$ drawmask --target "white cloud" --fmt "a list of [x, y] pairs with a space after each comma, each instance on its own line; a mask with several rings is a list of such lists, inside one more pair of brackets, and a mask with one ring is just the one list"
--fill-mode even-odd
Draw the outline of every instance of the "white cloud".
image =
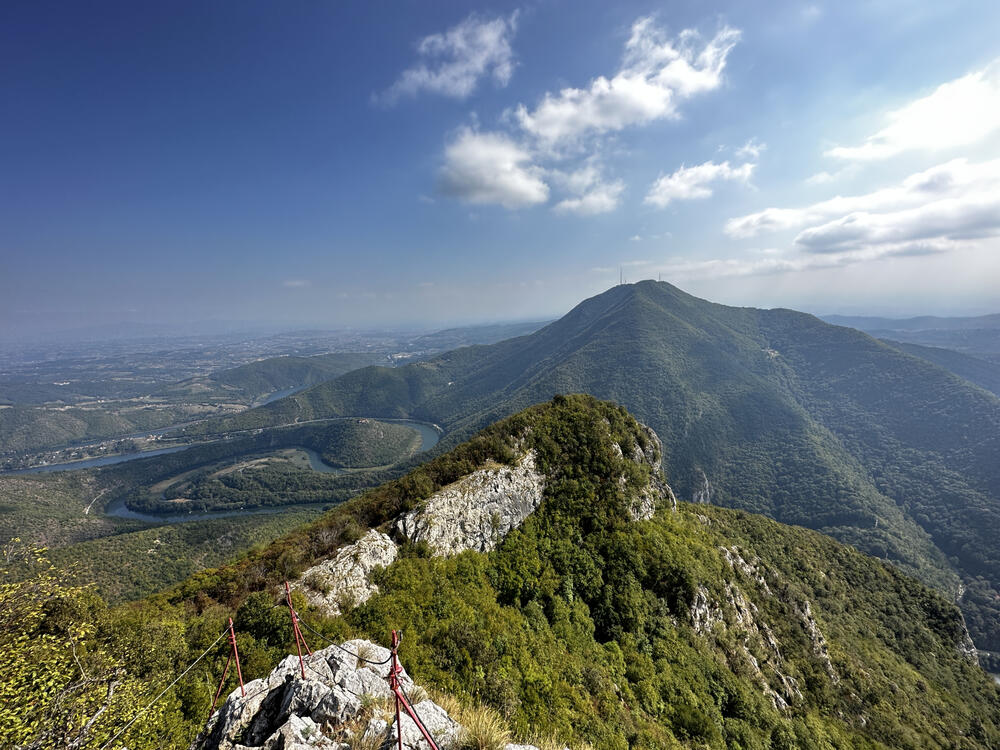
[[838, 146], [827, 151], [826, 155], [847, 160], [871, 161], [888, 158], [908, 150], [939, 150], [974, 144], [1000, 129], [1000, 58], [985, 68], [941, 85], [932, 93], [888, 114], [886, 127], [866, 139], [863, 144], [856, 146]]
[[975, 196], [1000, 190], [1000, 159], [978, 163], [969, 163], [967, 159], [956, 159], [909, 176], [899, 185], [856, 196], [839, 196], [801, 208], [784, 208], [772, 207], [759, 212], [731, 219], [724, 225], [727, 235], [738, 238], [752, 237], [762, 233], [804, 228], [813, 225], [821, 224], [859, 212], [882, 213], [924, 206], [934, 201], [950, 198], [975, 201]]
[[516, 30], [518, 12], [510, 16], [485, 19], [475, 13], [445, 32], [428, 36], [419, 42], [417, 49], [421, 62], [403, 72], [400, 77], [380, 98], [390, 104], [403, 95], [414, 96], [423, 91], [459, 99], [468, 97], [474, 92], [481, 78], [491, 76], [497, 86], [507, 86], [516, 64], [510, 42]]
[[767, 149], [767, 145], [754, 138], [735, 151], [735, 155], [739, 158], [754, 161], [758, 159], [761, 153]]
[[816, 173], [805, 179], [805, 183], [808, 185], [820, 185], [827, 184], [837, 179], [837, 175], [824, 170]]
[[571, 145], [584, 136], [621, 130], [629, 126], [646, 124], [655, 120], [677, 116], [677, 101], [720, 87], [728, 54], [740, 38], [740, 32], [729, 27], [722, 28], [709, 42], [703, 42], [697, 32], [685, 29], [672, 41], [647, 17], [635, 22], [626, 46], [622, 68], [609, 79], [604, 76], [595, 77], [587, 88], [565, 88], [557, 94], [547, 93], [534, 111], [520, 105], [515, 112], [517, 121], [523, 130], [549, 148]]
[[1000, 238], [1000, 159], [978, 163], [959, 158], [905, 178], [899, 185], [856, 196], [840, 196], [802, 208], [775, 208], [729, 221], [726, 232], [741, 238], [767, 231], [800, 230], [785, 251], [761, 253], [759, 257], [672, 263], [661, 271], [685, 278], [710, 278], [770, 274], [840, 267], [894, 257], [940, 254], [970, 251], [981, 257], [994, 253]]
[[659, 177], [652, 185], [645, 199], [645, 203], [664, 208], [673, 200], [687, 200], [709, 198], [712, 194], [711, 183], [718, 181], [748, 181], [755, 166], [752, 162], [734, 167], [727, 161], [720, 163], [710, 161], [693, 167], [681, 167], [672, 174]]
[[517, 143], [501, 133], [483, 133], [464, 127], [445, 149], [445, 162], [439, 175], [439, 189], [446, 194], [474, 204], [499, 204], [510, 209], [519, 208], [546, 202], [549, 196], [549, 187], [542, 178], [543, 171], [532, 164], [530, 154]]
[[982, 256], [993, 252], [1000, 234], [1000, 159], [977, 163], [956, 159], [907, 177], [899, 185], [856, 196], [839, 196], [802, 208], [773, 208], [729, 221], [725, 230], [735, 237], [746, 237], [768, 231], [800, 230], [786, 251], [748, 259], [717, 259], [688, 263], [680, 261], [661, 270], [687, 279], [755, 275], [840, 267], [892, 257], [927, 255], [972, 251]]
[[715, 259], [696, 261], [680, 260], [662, 265], [654, 270], [661, 274], [678, 280], [709, 279], [760, 276], [838, 268], [892, 257], [934, 254], [960, 249], [963, 245], [952, 243], [937, 243], [929, 242], [924, 247], [889, 245], [831, 253], [817, 254], [789, 253], [776, 249], [764, 249], [755, 253], [760, 257]]
[[804, 180], [805, 185], [813, 186], [826, 185], [837, 181], [845, 177], [856, 173], [857, 169], [857, 164], [850, 164], [834, 172], [824, 170], [814, 174]]
[[[600, 166], [601, 140], [588, 142], [587, 159], [568, 147], [580, 144], [581, 139], [676, 115], [679, 100], [720, 87], [728, 53], [739, 40], [740, 32], [727, 26], [706, 42], [694, 30], [685, 30], [672, 40], [647, 17], [633, 23], [619, 72], [610, 79], [600, 76], [586, 89], [565, 89], [557, 94], [547, 93], [534, 111], [520, 105], [506, 121], [511, 133], [485, 133], [466, 127], [446, 147], [439, 187], [442, 192], [475, 203], [494, 203], [513, 209], [548, 201], [551, 182], [561, 194], [553, 209], [562, 214], [593, 215], [614, 211], [620, 204], [626, 186], [622, 181], [603, 177]], [[714, 179], [746, 179], [753, 167], [744, 165]], [[747, 155], [757, 155], [764, 146], [751, 140], [740, 150]]]
[[286, 288], [303, 288], [308, 287], [312, 284], [309, 280], [294, 279], [284, 280], [282, 285]]
[[855, 212], [818, 226], [805, 229], [795, 238], [795, 245], [810, 252], [827, 253], [878, 247], [891, 248], [894, 254], [921, 254], [947, 251], [957, 242], [1000, 235], [1000, 193], [992, 191], [987, 193], [972, 193], [961, 197], [931, 201], [917, 207], [881, 213]]
[[603, 179], [600, 168], [592, 161], [574, 172], [566, 173], [556, 170], [550, 172], [553, 179], [574, 195], [557, 203], [554, 210], [559, 213], [574, 213], [580, 215], [594, 215], [613, 211], [619, 206], [621, 194], [625, 191], [625, 183], [619, 180], [607, 182]]
[[556, 211], [562, 213], [575, 213], [581, 215], [592, 215], [610, 212], [616, 209], [620, 202], [620, 197], [625, 187], [623, 181], [616, 181], [609, 183], [600, 183], [579, 197], [563, 199], [555, 207]]

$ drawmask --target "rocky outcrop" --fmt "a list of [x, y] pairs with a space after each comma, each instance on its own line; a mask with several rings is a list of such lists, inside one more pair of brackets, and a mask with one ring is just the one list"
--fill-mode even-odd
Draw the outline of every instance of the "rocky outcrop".
[[717, 624], [724, 622], [723, 614], [720, 607], [710, 598], [708, 590], [703, 586], [697, 586], [694, 599], [690, 608], [690, 614], [691, 624], [695, 632], [700, 635], [709, 635]]
[[814, 655], [819, 658], [833, 684], [839, 683], [839, 677], [836, 672], [829, 655], [827, 643], [824, 636], [811, 612], [811, 605], [807, 599], [802, 602], [795, 602], [794, 609], [802, 622], [811, 643]]
[[701, 468], [697, 470], [700, 475], [701, 479], [700, 487], [694, 491], [692, 502], [697, 503], [702, 503], [707, 504], [711, 502], [713, 491], [711, 484], [707, 476]]
[[[468, 550], [487, 552], [495, 548], [510, 531], [520, 526], [540, 505], [544, 496], [545, 478], [537, 469], [535, 450], [526, 450], [514, 466], [494, 464], [483, 467], [431, 495], [416, 508], [395, 520], [395, 531], [405, 540], [428, 543], [434, 555], [449, 556]], [[363, 603], [379, 591], [371, 581], [372, 574], [377, 568], [389, 566], [397, 557], [397, 546], [389, 536], [373, 529], [358, 541], [339, 550], [334, 557], [309, 568], [292, 587], [304, 594], [309, 603], [328, 615], [337, 616]], [[649, 481], [629, 498], [628, 512], [632, 521], [649, 519], [666, 501], [676, 510], [676, 498], [664, 479], [660, 465], [663, 450], [660, 441], [653, 429], [642, 426], [642, 439], [625, 448], [614, 442], [613, 447], [620, 456], [650, 467]], [[621, 481], [625, 490], [626, 478], [623, 473]]]
[[743, 553], [739, 548], [734, 546], [730, 548], [721, 547], [719, 548], [722, 553], [724, 558], [731, 568], [740, 572], [748, 578], [756, 582], [767, 595], [772, 595], [772, 592], [761, 572], [759, 562], [755, 557], [748, 561], [744, 558]]
[[[617, 443], [612, 443], [612, 448], [619, 457], [625, 458], [627, 452], [629, 458], [636, 463], [648, 465], [650, 469], [649, 480], [629, 501], [629, 518], [634, 521], [649, 520], [665, 501], [669, 503], [672, 510], [677, 509], [677, 500], [672, 490], [664, 479], [661, 463], [662, 459], [662, 444], [656, 433], [649, 427], [640, 423], [639, 426], [642, 431], [643, 441], [636, 441], [629, 452]], [[620, 479], [624, 490], [625, 476]]]
[[[397, 730], [401, 731], [403, 747], [409, 750], [424, 750], [426, 742], [412, 719], [404, 713], [398, 729], [395, 724], [394, 698], [387, 682], [389, 650], [366, 641], [355, 640], [318, 651], [305, 658], [306, 679], [302, 679], [298, 658], [290, 655], [266, 678], [247, 683], [245, 697], [238, 689], [232, 692], [192, 745], [190, 750], [349, 750], [356, 747], [388, 749], [397, 747]], [[414, 710], [442, 750], [457, 746], [465, 737], [465, 728], [443, 708], [428, 698], [404, 671], [400, 677], [403, 692], [414, 702]], [[533, 746], [508, 744], [504, 750], [539, 750]]]
[[293, 584], [293, 588], [303, 593], [310, 604], [315, 606], [328, 615], [335, 616], [363, 603], [379, 591], [370, 579], [372, 572], [378, 568], [390, 565], [397, 557], [397, 546], [387, 535], [373, 529], [358, 541], [340, 549], [334, 557], [308, 569], [299, 580]]
[[402, 516], [397, 522], [397, 530], [412, 542], [428, 542], [435, 555], [449, 556], [467, 550], [490, 551], [513, 529], [518, 527], [541, 503], [545, 484], [543, 476], [536, 470], [534, 451], [528, 451], [514, 467], [497, 465], [478, 470], [434, 494], [418, 508]]

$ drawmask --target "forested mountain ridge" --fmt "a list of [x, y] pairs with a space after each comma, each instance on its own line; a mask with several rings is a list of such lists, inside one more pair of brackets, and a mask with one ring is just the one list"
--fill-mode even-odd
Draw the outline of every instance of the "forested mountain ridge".
[[560, 392], [584, 392], [620, 403], [656, 430], [664, 441], [665, 466], [680, 497], [762, 512], [781, 521], [815, 528], [897, 564], [951, 595], [958, 595], [960, 575], [966, 588], [963, 604], [979, 646], [1000, 651], [1000, 431], [1000, 400], [928, 361], [913, 357], [854, 329], [836, 326], [796, 311], [728, 307], [698, 299], [666, 283], [642, 282], [613, 288], [580, 304], [564, 317], [530, 335], [490, 345], [460, 349], [400, 369], [364, 368], [256, 410], [198, 425], [204, 431], [267, 426], [339, 414], [418, 418], [439, 423], [450, 435], [441, 442], [444, 449], [493, 421]]
[[832, 324], [853, 327], [879, 338], [956, 351], [1000, 364], [1000, 313], [975, 317], [955, 317], [945, 318], [930, 316], [902, 319], [854, 316], [824, 316], [824, 320]]
[[991, 392], [995, 395], [1000, 395], [1000, 364], [949, 349], [895, 341], [891, 339], [881, 339], [886, 343], [909, 354], [929, 361]]
[[[19, 700], [1, 702], [0, 744], [24, 745], [42, 730], [69, 743], [85, 728], [93, 745], [105, 744], [171, 678], [207, 650], [208, 655], [112, 747], [185, 747], [203, 723], [228, 651], [209, 647], [233, 615], [246, 680], [267, 675], [294, 648], [287, 610], [280, 607], [284, 579], [293, 581], [295, 603], [313, 646], [358, 637], [385, 644], [389, 628], [405, 631], [401, 659], [411, 677], [495, 718], [520, 742], [556, 738], [573, 748], [687, 748], [925, 750], [991, 748], [1000, 744], [1000, 695], [971, 657], [958, 608], [897, 569], [808, 530], [790, 527], [740, 511], [674, 502], [659, 473], [660, 442], [620, 407], [585, 396], [561, 396], [508, 418], [406, 475], [365, 494], [230, 566], [200, 573], [163, 595], [108, 611], [87, 592], [63, 589], [43, 576], [2, 589], [0, 610], [15, 627], [0, 633], [0, 648]], [[418, 534], [432, 526], [399, 522], [442, 509], [441, 498], [469, 487], [466, 509], [474, 511], [500, 485], [499, 502], [525, 509], [515, 525], [494, 524], [491, 545], [459, 550]], [[336, 593], [315, 579], [316, 565], [345, 556], [361, 563], [359, 543], [372, 535], [385, 537], [397, 555], [363, 573], [375, 587], [365, 599], [338, 598], [341, 614], [331, 617], [299, 594], [311, 587], [327, 597]], [[336, 728], [308, 695], [323, 696], [305, 680], [290, 711], [314, 715], [323, 732]], [[81, 655], [89, 683], [66, 700], [55, 700], [75, 679], [74, 653]], [[524, 489], [500, 480], [521, 467], [536, 478]], [[465, 736], [457, 747], [504, 747], [503, 742], [483, 745]], [[41, 596], [49, 619], [28, 616]], [[482, 484], [467, 481], [483, 471], [498, 479]], [[29, 676], [41, 667], [53, 679], [33, 682]], [[110, 707], [87, 725], [107, 694]], [[225, 689], [241, 700], [234, 674]], [[106, 687], [112, 680], [118, 683], [113, 701]], [[287, 691], [275, 684], [276, 701]]]

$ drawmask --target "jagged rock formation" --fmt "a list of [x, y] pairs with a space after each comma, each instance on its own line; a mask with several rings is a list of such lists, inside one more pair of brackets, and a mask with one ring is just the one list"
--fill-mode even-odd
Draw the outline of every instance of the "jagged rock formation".
[[328, 615], [335, 616], [363, 603], [378, 592], [378, 587], [369, 581], [371, 574], [375, 569], [388, 566], [397, 558], [397, 546], [387, 535], [373, 529], [358, 541], [339, 550], [335, 556], [309, 569], [292, 587], [303, 592], [310, 604], [315, 606]]
[[[791, 676], [778, 640], [773, 630], [764, 620], [756, 604], [749, 600], [735, 581], [724, 581], [724, 595], [720, 601], [715, 601], [705, 586], [697, 587], [690, 609], [690, 622], [696, 633], [703, 637], [712, 637], [718, 630], [731, 630], [738, 643], [737, 653], [729, 656], [738, 658], [748, 665], [762, 691], [770, 698], [775, 708], [786, 712], [790, 705], [801, 701], [803, 696], [796, 679]], [[840, 681], [829, 655], [826, 641], [812, 613], [809, 600], [788, 600], [786, 591], [780, 598], [790, 604], [812, 646], [813, 653], [823, 665], [832, 684], [836, 685]], [[760, 561], [751, 555], [748, 561], [743, 550], [734, 547], [718, 547], [729, 567], [754, 583], [762, 595], [769, 597], [776, 596], [767, 580], [767, 571], [761, 569]]]
[[513, 529], [518, 527], [541, 503], [545, 484], [543, 476], [536, 470], [534, 451], [528, 451], [514, 467], [498, 465], [480, 469], [434, 494], [419, 508], [404, 515], [397, 523], [396, 528], [404, 537], [414, 542], [426, 541], [437, 555], [451, 555], [469, 549], [481, 552], [491, 551]]
[[812, 614], [810, 602], [805, 600], [795, 603], [795, 610], [801, 619], [812, 645], [813, 652], [822, 662], [831, 682], [835, 684], [839, 682], [839, 678], [830, 659], [826, 640], [815, 619]]
[[[649, 520], [663, 501], [669, 502], [672, 510], [677, 509], [677, 499], [664, 478], [662, 470], [662, 443], [653, 429], [640, 423], [639, 426], [647, 442], [645, 450], [638, 441], [634, 446], [631, 458], [637, 463], [646, 463], [651, 469], [649, 483], [641, 489], [633, 500], [630, 509], [631, 520]], [[615, 444], [619, 452], [622, 448]]]
[[[330, 646], [305, 658], [306, 679], [302, 679], [297, 657], [288, 655], [267, 678], [255, 680], [245, 685], [246, 697], [237, 689], [232, 692], [191, 746], [191, 750], [345, 750], [361, 746], [386, 750], [396, 746], [398, 736], [394, 718], [394, 699], [387, 681], [388, 667], [389, 651], [368, 641], [355, 640], [336, 646]], [[403, 691], [411, 700], [418, 716], [442, 750], [455, 746], [465, 737], [465, 728], [427, 695], [404, 671], [399, 677]], [[404, 749], [419, 750], [426, 747], [426, 743], [411, 717], [404, 715], [400, 722]], [[508, 744], [505, 750], [539, 750], [533, 746]]]
[[[547, 479], [537, 470], [535, 450], [526, 450], [514, 466], [492, 464], [479, 469], [433, 494], [413, 510], [397, 518], [393, 525], [396, 534], [409, 542], [427, 542], [435, 556], [451, 556], [467, 550], [488, 553], [540, 506]], [[335, 556], [309, 568], [292, 587], [305, 595], [309, 603], [330, 616], [342, 614], [361, 604], [379, 591], [371, 581], [371, 575], [377, 568], [389, 566], [397, 557], [397, 546], [388, 535], [373, 529], [359, 540], [340, 549]], [[663, 476], [661, 467], [662, 449], [659, 438], [651, 428], [641, 425], [646, 447], [637, 442], [627, 449], [630, 460], [650, 466], [650, 479], [630, 500], [629, 515], [632, 520], [648, 520], [664, 502], [676, 511], [677, 500]], [[615, 452], [625, 456], [621, 445], [613, 443]]]

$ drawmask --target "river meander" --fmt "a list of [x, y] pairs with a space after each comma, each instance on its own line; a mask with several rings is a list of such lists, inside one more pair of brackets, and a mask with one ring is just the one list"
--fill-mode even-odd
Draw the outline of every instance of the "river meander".
[[[172, 515], [154, 515], [134, 511], [125, 506], [125, 500], [121, 498], [112, 502], [105, 510], [105, 515], [153, 523], [178, 523], [239, 516], [278, 513], [282, 511], [283, 507], [271, 507], [226, 511], [176, 514]], [[115, 456], [110, 456], [12, 471], [1, 473], [8, 475], [18, 475], [56, 472], [108, 466], [125, 462], [183, 451], [194, 445], [181, 445], [156, 450]], [[377, 420], [404, 424], [416, 430], [421, 437], [420, 452], [428, 450], [438, 443], [441, 433], [440, 428], [433, 424], [414, 420], [385, 418]], [[340, 469], [325, 463], [316, 451], [300, 447], [308, 457], [309, 465], [312, 470], [324, 473], [342, 473]], [[351, 417], [316, 421], [335, 421], [339, 419], [355, 419]], [[220, 441], [210, 441], [196, 445], [205, 445]]]

